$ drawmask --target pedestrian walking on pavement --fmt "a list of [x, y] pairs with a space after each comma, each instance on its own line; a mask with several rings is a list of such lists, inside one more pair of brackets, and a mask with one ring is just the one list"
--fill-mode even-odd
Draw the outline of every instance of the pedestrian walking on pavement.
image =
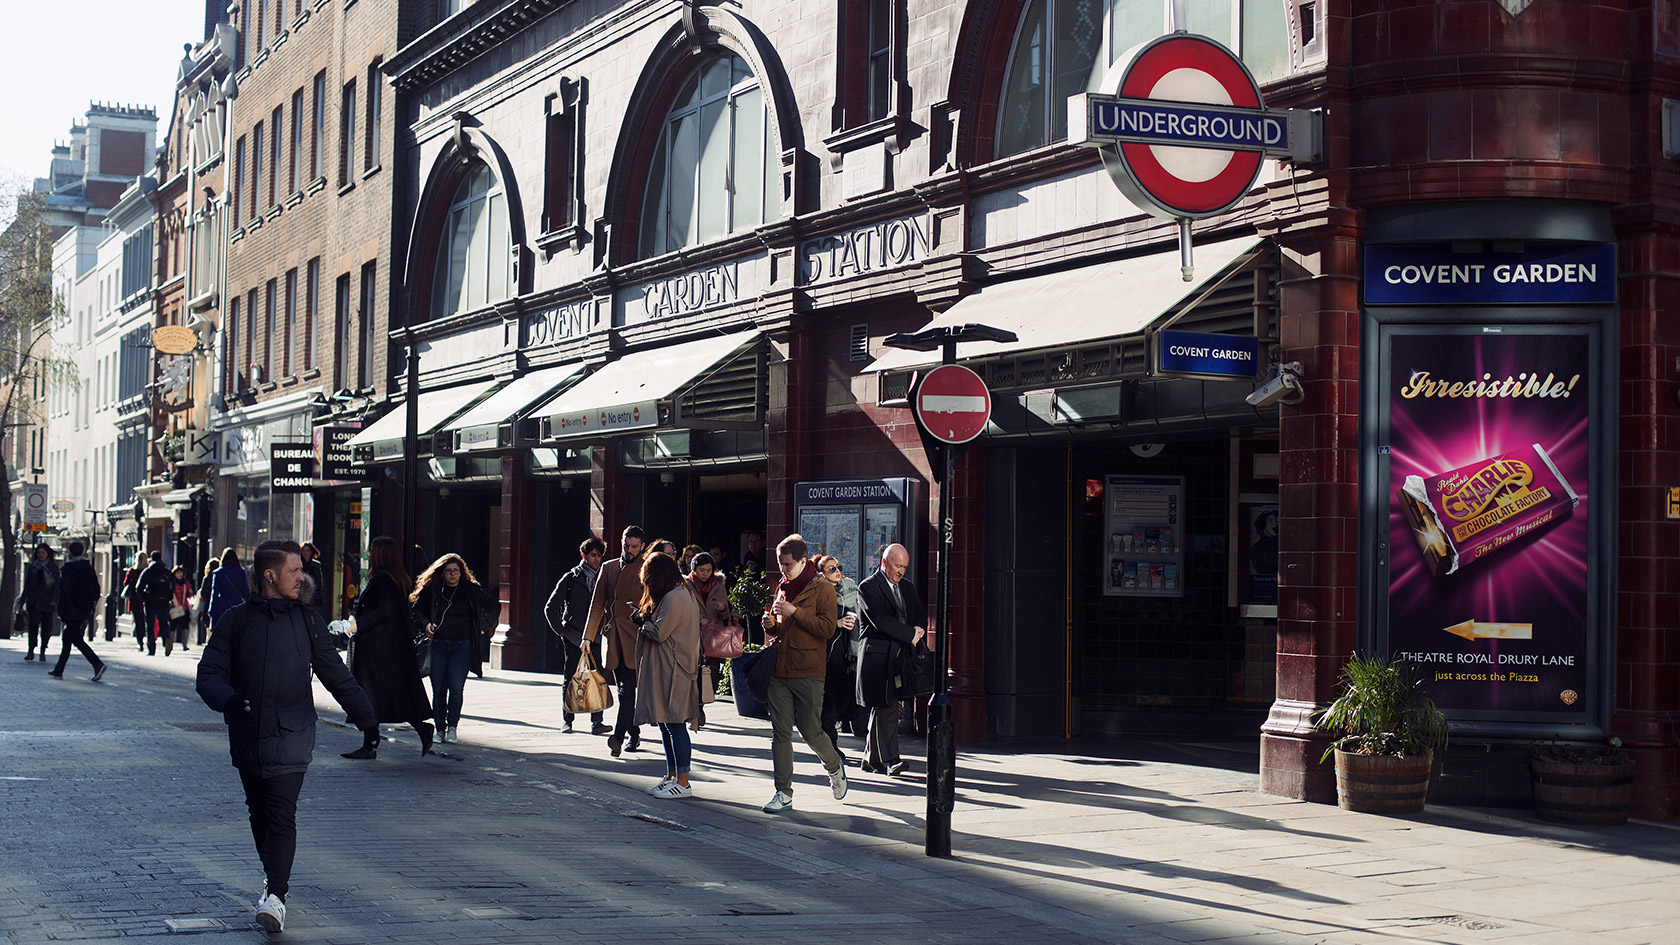
[[[844, 722], [848, 730], [855, 732], [861, 725], [853, 727], [859, 713], [855, 701], [855, 658], [860, 640], [861, 629], [858, 624], [859, 594], [857, 582], [845, 576], [837, 559], [829, 554], [816, 558], [821, 576], [835, 587], [837, 602], [837, 630], [828, 647], [821, 726], [839, 751], [839, 725]], [[846, 754], [841, 752], [843, 763]]]
[[303, 599], [310, 606], [321, 612], [324, 617], [332, 619], [327, 607], [327, 585], [318, 547], [311, 542], [305, 542], [300, 545], [303, 553], [305, 575], [308, 582], [306, 586]]
[[[569, 679], [580, 659], [590, 603], [606, 551], [605, 542], [590, 536], [579, 545], [580, 561], [557, 582], [545, 605], [544, 612], [551, 631], [560, 637], [563, 649], [564, 676]], [[612, 730], [604, 724], [604, 712], [596, 712], [591, 715], [591, 735], [606, 735]], [[572, 733], [575, 713], [563, 710], [563, 732]], [[591, 654], [596, 664], [600, 665], [601, 645], [598, 639], [591, 644]]]
[[93, 668], [95, 683], [105, 674], [107, 664], [96, 655], [85, 639], [85, 632], [101, 594], [101, 588], [92, 564], [84, 554], [84, 545], [78, 541], [72, 541], [67, 547], [69, 558], [59, 572], [59, 616], [62, 622], [62, 649], [54, 668], [48, 674], [56, 678], [62, 678], [73, 646], [80, 651]]
[[232, 764], [239, 771], [255, 844], [267, 877], [264, 892], [257, 904], [256, 922], [272, 934], [284, 929], [290, 876], [297, 844], [297, 803], [314, 744], [316, 718], [310, 673], [320, 680], [360, 729], [377, 734], [377, 720], [371, 703], [339, 656], [321, 616], [298, 599], [304, 576], [296, 542], [265, 541], [256, 548], [252, 570], [259, 593], [249, 601], [230, 610], [217, 622], [197, 668], [196, 689], [208, 708], [222, 713], [227, 723]]
[[191, 614], [191, 605], [192, 585], [183, 566], [177, 564], [172, 570], [172, 595], [168, 611], [167, 629], [164, 636], [165, 656], [170, 655], [175, 644], [179, 643], [185, 653], [189, 648], [188, 643]]
[[647, 792], [659, 798], [691, 797], [690, 776], [692, 748], [687, 723], [700, 717], [699, 670], [701, 650], [700, 625], [701, 603], [683, 579], [674, 556], [664, 553], [646, 555], [640, 576], [645, 589], [632, 619], [638, 626], [636, 723], [656, 724], [660, 728], [666, 762], [666, 776]]
[[449, 552], [436, 559], [418, 578], [410, 596], [414, 632], [431, 638], [430, 668], [433, 722], [445, 741], [455, 741], [464, 702], [464, 684], [469, 671], [482, 677], [482, 664], [488, 657], [488, 641], [499, 614], [495, 603], [460, 556]]
[[[701, 550], [691, 560], [686, 583], [700, 602], [703, 664], [711, 668], [711, 678], [703, 681], [703, 685], [713, 684], [726, 661], [722, 659], [704, 659], [704, 640], [708, 629], [716, 630], [730, 626], [732, 622], [725, 575], [716, 569], [712, 557]], [[705, 724], [704, 699], [697, 722]]]
[[809, 551], [803, 538], [796, 533], [780, 541], [775, 552], [781, 576], [761, 621], [767, 636], [775, 638], [775, 665], [767, 700], [772, 726], [772, 756], [776, 793], [762, 810], [777, 814], [793, 807], [793, 731], [796, 726], [807, 745], [817, 754], [828, 774], [833, 795], [836, 801], [845, 797], [848, 787], [842, 759], [820, 724], [828, 645], [837, 627], [837, 602], [834, 584], [820, 577], [816, 561], [807, 557]]
[[645, 537], [640, 526], [630, 525], [621, 535], [621, 556], [603, 564], [592, 595], [585, 633], [586, 639], [591, 645], [604, 634], [608, 648], [601, 668], [612, 674], [618, 688], [618, 711], [613, 732], [608, 739], [609, 752], [615, 757], [620, 756], [628, 736], [628, 751], [640, 749], [640, 730], [635, 721], [636, 679], [636, 641], [638, 630], [631, 617], [644, 591], [640, 576]]
[[[352, 673], [369, 699], [380, 723], [408, 723], [420, 737], [422, 756], [432, 753], [434, 730], [431, 707], [418, 666], [408, 595], [412, 583], [402, 566], [400, 550], [395, 539], [384, 536], [373, 539], [369, 546], [370, 568], [368, 581], [361, 591], [354, 610], [356, 631]], [[357, 750], [341, 753], [346, 759], [375, 760], [379, 736], [376, 729]]]
[[862, 645], [857, 664], [857, 703], [871, 709], [862, 770], [896, 776], [905, 768], [899, 753], [900, 696], [894, 682], [898, 658], [904, 650], [915, 647], [926, 635], [926, 610], [913, 584], [904, 578], [910, 557], [902, 544], [891, 544], [883, 552], [879, 570], [859, 584], [862, 624]]
[[139, 605], [135, 608], [135, 632], [138, 649], [151, 655], [156, 655], [158, 636], [169, 633], [170, 619], [169, 609], [174, 595], [174, 579], [168, 567], [163, 563], [161, 551], [153, 550], [148, 556], [149, 562], [136, 580], [134, 596]]
[[25, 661], [34, 661], [38, 640], [41, 662], [48, 660], [48, 649], [53, 632], [53, 623], [60, 596], [59, 579], [59, 567], [52, 548], [43, 543], [37, 545], [32, 558], [25, 569], [24, 582], [19, 607], [25, 613], [28, 629], [28, 650]]
[[211, 579], [210, 590], [209, 618], [212, 630], [220, 617], [235, 606], [246, 601], [250, 596], [250, 589], [247, 577], [233, 548], [227, 546], [220, 555], [220, 563]]

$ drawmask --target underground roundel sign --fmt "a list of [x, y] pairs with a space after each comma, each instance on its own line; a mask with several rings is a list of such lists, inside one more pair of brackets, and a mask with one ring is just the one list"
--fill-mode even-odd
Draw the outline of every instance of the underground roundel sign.
[[1101, 91], [1071, 97], [1069, 111], [1069, 141], [1101, 148], [1110, 174], [1132, 202], [1154, 215], [1178, 218], [1200, 218], [1219, 213], [1237, 202], [1254, 184], [1266, 154], [1290, 155], [1290, 114], [1266, 110], [1251, 74], [1236, 55], [1211, 38], [1178, 32], [1143, 44], [1105, 75]]
[[944, 365], [931, 371], [918, 386], [913, 405], [916, 418], [928, 434], [943, 443], [955, 445], [966, 443], [976, 438], [985, 428], [990, 419], [992, 403], [990, 394], [983, 380], [974, 371], [959, 365]]

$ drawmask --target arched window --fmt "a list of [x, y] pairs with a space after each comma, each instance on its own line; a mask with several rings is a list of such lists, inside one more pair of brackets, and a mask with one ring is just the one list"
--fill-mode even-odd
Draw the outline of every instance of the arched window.
[[509, 293], [511, 259], [506, 197], [501, 186], [484, 164], [475, 164], [468, 171], [453, 195], [439, 236], [431, 299], [431, 318], [437, 318], [476, 309], [506, 298]]
[[779, 167], [775, 137], [760, 84], [741, 58], [725, 54], [702, 66], [679, 90], [659, 132], [650, 163], [640, 227], [640, 256], [654, 256], [778, 219], [780, 210]]
[[[1068, 96], [1095, 89], [1105, 69], [1132, 48], [1167, 32], [1170, 0], [1028, 0], [1024, 3], [1000, 96], [996, 157], [1006, 157], [1066, 139]], [[1261, 84], [1289, 73], [1288, 26], [1280, 0], [1208, 0], [1185, 5], [1183, 29], [1213, 38], [1240, 55]]]

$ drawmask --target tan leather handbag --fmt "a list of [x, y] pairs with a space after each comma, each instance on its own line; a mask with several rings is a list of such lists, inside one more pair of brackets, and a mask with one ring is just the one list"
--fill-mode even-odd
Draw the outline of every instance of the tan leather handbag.
[[613, 698], [606, 675], [596, 665], [592, 655], [586, 647], [582, 653], [575, 671], [568, 683], [565, 700], [566, 711], [576, 714], [600, 712], [613, 705]]

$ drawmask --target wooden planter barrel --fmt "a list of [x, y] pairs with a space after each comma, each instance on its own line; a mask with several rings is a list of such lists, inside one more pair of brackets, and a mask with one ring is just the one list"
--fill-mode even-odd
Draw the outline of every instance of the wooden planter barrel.
[[1636, 764], [1629, 758], [1615, 764], [1578, 764], [1530, 758], [1529, 762], [1536, 812], [1541, 819], [1564, 824], [1599, 826], [1610, 826], [1624, 824], [1628, 818]]
[[1350, 753], [1336, 750], [1335, 757], [1339, 807], [1348, 810], [1392, 815], [1417, 813], [1424, 809], [1431, 768], [1431, 755], [1404, 757]]

